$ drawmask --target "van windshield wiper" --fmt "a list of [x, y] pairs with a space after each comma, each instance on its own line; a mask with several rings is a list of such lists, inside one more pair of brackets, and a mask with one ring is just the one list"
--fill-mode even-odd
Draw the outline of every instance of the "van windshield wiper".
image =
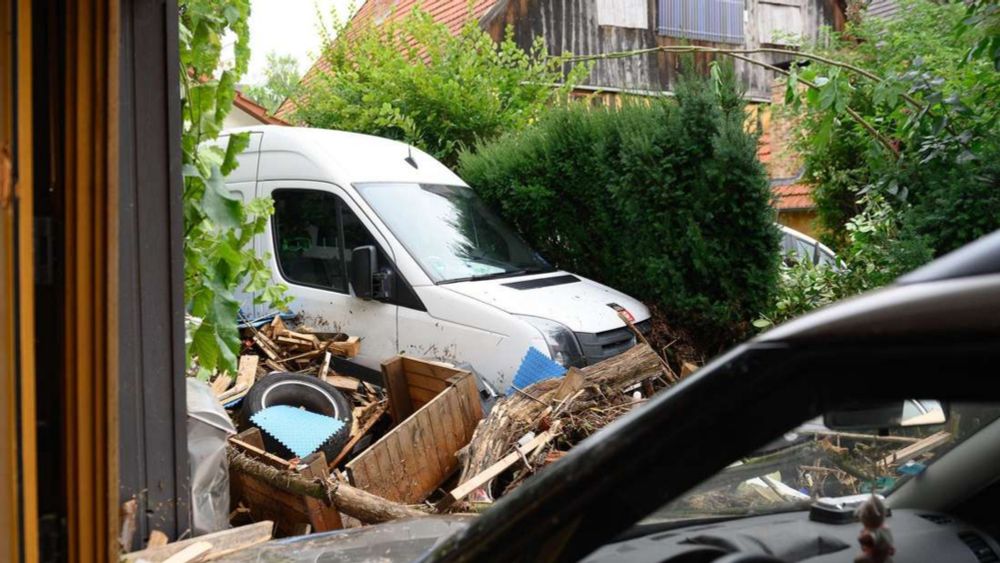
[[443, 284], [472, 281], [478, 281], [523, 275], [529, 273], [528, 270], [522, 269], [509, 271], [497, 272], [486, 274], [482, 274], [446, 280], [438, 283]]

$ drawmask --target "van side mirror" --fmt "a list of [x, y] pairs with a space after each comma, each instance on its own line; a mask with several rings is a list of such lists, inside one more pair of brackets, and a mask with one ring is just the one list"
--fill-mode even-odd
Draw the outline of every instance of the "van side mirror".
[[367, 245], [352, 249], [350, 280], [355, 296], [364, 299], [391, 299], [393, 292], [393, 272], [387, 268], [380, 269], [378, 264], [376, 248], [372, 245]]
[[377, 254], [374, 246], [369, 245], [355, 248], [352, 250], [351, 261], [351, 273], [350, 280], [355, 295], [360, 298], [369, 299], [373, 298], [373, 274], [377, 268]]

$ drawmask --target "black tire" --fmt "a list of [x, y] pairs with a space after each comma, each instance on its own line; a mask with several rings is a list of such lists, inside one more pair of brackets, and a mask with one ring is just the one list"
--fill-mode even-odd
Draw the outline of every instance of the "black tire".
[[[269, 406], [284, 405], [302, 408], [310, 412], [333, 417], [342, 421], [345, 425], [318, 448], [326, 455], [327, 462], [333, 461], [349, 440], [353, 419], [351, 403], [336, 388], [314, 376], [286, 373], [272, 373], [257, 381], [243, 399], [240, 418], [243, 428], [252, 427], [251, 416]], [[268, 434], [261, 431], [266, 451], [287, 459], [296, 457], [294, 453]]]

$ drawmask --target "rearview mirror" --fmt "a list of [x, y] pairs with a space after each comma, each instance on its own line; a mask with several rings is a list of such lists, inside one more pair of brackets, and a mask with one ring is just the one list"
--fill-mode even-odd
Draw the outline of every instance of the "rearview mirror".
[[377, 254], [374, 246], [370, 245], [353, 248], [351, 256], [351, 273], [350, 280], [355, 296], [364, 299], [371, 299], [373, 296], [373, 275], [377, 270]]
[[827, 413], [824, 417], [824, 425], [832, 430], [885, 429], [944, 424], [948, 418], [946, 406], [936, 400], [918, 400], [910, 399], [905, 401], [872, 405], [872, 404], [854, 406]]

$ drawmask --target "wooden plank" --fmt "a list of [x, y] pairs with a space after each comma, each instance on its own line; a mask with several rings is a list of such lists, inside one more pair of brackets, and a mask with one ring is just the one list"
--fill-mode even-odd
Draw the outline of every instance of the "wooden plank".
[[522, 460], [522, 456], [529, 455], [558, 435], [559, 424], [557, 420], [549, 430], [538, 435], [522, 448], [517, 448], [500, 460], [453, 489], [438, 505], [439, 509], [445, 508], [487, 484], [510, 467]]
[[328, 350], [341, 357], [352, 358], [359, 354], [361, 345], [360, 338], [356, 336], [350, 336], [347, 340], [340, 342], [335, 341], [328, 344]]
[[410, 397], [403, 367], [403, 358], [397, 356], [381, 364], [382, 372], [387, 394], [390, 402], [390, 413], [397, 424], [401, 422], [411, 414], [414, 410]]
[[227, 374], [219, 374], [211, 384], [211, 388], [215, 396], [219, 396], [227, 390], [232, 382], [232, 378]]
[[[312, 531], [321, 532], [342, 529], [343, 525], [339, 512], [335, 507], [318, 499], [307, 497], [303, 498]], [[325, 480], [330, 477], [324, 452], [315, 452], [302, 461], [307, 466], [299, 472], [304, 478]]]
[[166, 534], [159, 530], [153, 530], [150, 534], [149, 540], [146, 548], [149, 549], [163, 546], [168, 544], [169, 540]]
[[326, 378], [326, 382], [332, 385], [338, 389], [350, 392], [356, 392], [360, 385], [360, 381], [356, 378], [338, 375], [328, 375]]
[[220, 402], [225, 403], [232, 401], [246, 395], [256, 380], [256, 375], [259, 359], [257, 355], [244, 355], [239, 358], [238, 373], [234, 387], [217, 396]]
[[883, 458], [881, 462], [883, 466], [902, 464], [921, 455], [926, 452], [951, 440], [952, 436], [950, 432], [944, 431], [940, 431], [917, 442], [909, 445]]
[[261, 431], [256, 427], [252, 427], [237, 434], [234, 438], [244, 443], [252, 446], [261, 450], [264, 450], [264, 445]]
[[229, 438], [229, 443], [240, 451], [256, 460], [281, 469], [288, 469], [293, 467], [289, 462], [275, 455], [265, 451], [262, 444], [258, 447], [250, 443], [244, 442], [238, 436]]
[[309, 522], [309, 515], [303, 497], [277, 488], [250, 475], [237, 471], [231, 471], [232, 503], [240, 502], [249, 509], [252, 517], [276, 522], [274, 537], [285, 537], [294, 535], [296, 526], [300, 524]]
[[202, 555], [205, 560], [214, 559], [269, 540], [272, 536], [273, 522], [269, 521], [263, 521], [247, 525], [168, 544], [163, 546], [125, 554], [122, 555], [123, 561], [130, 562], [147, 561], [151, 563], [162, 563], [191, 546], [203, 542], [209, 543], [211, 548]]
[[416, 409], [418, 409], [435, 398], [439, 393], [411, 386], [408, 386], [408, 390], [412, 405]]
[[201, 561], [206, 554], [213, 549], [213, 544], [205, 541], [198, 541], [186, 547], [180, 551], [165, 559], [163, 563], [189, 563], [195, 561]]
[[404, 371], [408, 374], [415, 374], [433, 378], [438, 378], [430, 365], [426, 362], [415, 358], [403, 357], [403, 365]]
[[445, 380], [415, 373], [407, 372], [406, 375], [407, 382], [409, 387], [422, 389], [434, 393], [439, 393], [448, 387], [449, 383]]
[[[435, 397], [365, 451], [347, 464], [346, 468], [354, 485], [392, 501], [410, 504], [421, 502], [441, 484], [459, 465], [455, 453], [467, 444], [482, 414], [473, 376], [466, 372], [450, 387]], [[476, 397], [474, 404], [471, 397]]]

